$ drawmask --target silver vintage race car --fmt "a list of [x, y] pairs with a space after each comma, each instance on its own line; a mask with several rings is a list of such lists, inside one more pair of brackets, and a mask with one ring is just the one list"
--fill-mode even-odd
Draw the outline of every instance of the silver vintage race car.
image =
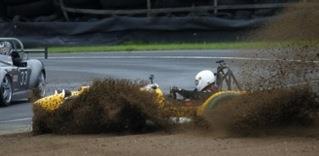
[[[45, 94], [46, 79], [46, 75], [45, 68], [43, 64], [40, 60], [32, 59], [28, 59], [28, 55], [24, 53], [23, 44], [18, 40], [12, 39], [8, 41], [4, 41], [4, 39], [0, 40], [0, 105], [4, 106], [8, 106], [13, 101], [21, 100], [25, 99], [29, 99], [33, 96], [43, 97]], [[20, 43], [20, 49], [16, 48], [12, 43], [18, 41], [18, 46]]]

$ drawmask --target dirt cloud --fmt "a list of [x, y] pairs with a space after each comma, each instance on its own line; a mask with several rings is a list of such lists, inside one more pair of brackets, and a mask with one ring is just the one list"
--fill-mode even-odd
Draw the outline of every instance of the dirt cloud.
[[145, 84], [142, 82], [108, 78], [108, 79], [94, 81], [94, 82], [90, 89], [79, 96], [65, 101], [60, 108], [52, 112], [48, 112], [39, 107], [34, 106], [33, 129], [34, 134], [49, 133], [65, 134], [102, 133], [140, 132], [147, 131], [150, 125], [146, 123], [147, 119], [159, 128], [163, 128], [166, 123], [165, 117], [161, 115], [160, 111], [156, 103], [156, 99], [154, 94], [139, 90]]
[[294, 127], [310, 127], [314, 125], [316, 121], [319, 108], [319, 104], [316, 99], [316, 95], [307, 88], [292, 88], [288, 89], [281, 89], [264, 91], [260, 91], [249, 93], [233, 99], [232, 101], [228, 101], [220, 104], [214, 109], [208, 112], [205, 117], [210, 124], [210, 129], [217, 132], [224, 132], [225, 134], [242, 136], [251, 135], [262, 134], [275, 129]]
[[291, 7], [286, 9], [272, 21], [266, 24], [261, 28], [252, 32], [250, 40], [261, 40], [270, 44], [270, 48], [275, 43], [275, 48], [260, 49], [255, 57], [260, 58], [269, 58], [273, 61], [250, 61], [243, 65], [242, 82], [247, 94], [222, 104], [204, 116], [210, 126], [209, 130], [213, 133], [223, 133], [223, 135], [237, 135], [242, 136], [260, 134], [265, 133], [269, 131], [276, 132], [286, 128], [292, 127], [296, 128], [317, 126], [318, 115], [319, 71], [318, 73], [319, 66], [317, 62], [319, 59], [319, 20], [319, 12], [316, 6], [310, 6], [303, 2], [301, 2]]

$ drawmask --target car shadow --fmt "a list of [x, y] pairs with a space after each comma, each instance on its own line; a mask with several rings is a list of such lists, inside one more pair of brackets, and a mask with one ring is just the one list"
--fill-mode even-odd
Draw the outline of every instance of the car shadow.
[[18, 101], [13, 101], [9, 104], [11, 105], [6, 106], [0, 105], [0, 108], [3, 108], [13, 106], [25, 104], [29, 104], [31, 103], [27, 100], [20, 100]]

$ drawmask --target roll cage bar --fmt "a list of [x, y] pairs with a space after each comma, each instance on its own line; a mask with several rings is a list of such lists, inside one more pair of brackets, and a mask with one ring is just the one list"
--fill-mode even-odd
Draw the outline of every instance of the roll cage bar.
[[24, 46], [22, 42], [20, 42], [22, 41], [16, 38], [0, 38], [0, 42], [5, 41], [9, 41], [7, 42], [13, 43], [14, 52], [15, 51], [20, 53], [24, 53]]
[[[26, 53], [28, 54], [31, 53], [44, 53], [44, 58], [47, 59], [48, 57], [48, 48], [46, 47], [43, 49], [25, 49], [24, 45], [21, 40], [20, 40], [17, 38], [1, 38], [0, 36], [0, 42], [7, 41], [11, 43], [12, 44], [13, 44], [14, 51], [19, 53], [23, 55]], [[28, 56], [27, 57], [28, 59]]]
[[218, 72], [214, 73], [216, 77], [216, 83], [218, 87], [220, 90], [223, 89], [223, 85], [226, 84], [227, 90], [231, 90], [234, 89], [233, 86], [234, 84], [236, 88], [237, 87], [238, 90], [242, 90], [241, 86], [240, 85], [237, 80], [232, 71], [229, 67], [224, 60], [220, 60], [215, 62], [218, 64], [217, 71]]

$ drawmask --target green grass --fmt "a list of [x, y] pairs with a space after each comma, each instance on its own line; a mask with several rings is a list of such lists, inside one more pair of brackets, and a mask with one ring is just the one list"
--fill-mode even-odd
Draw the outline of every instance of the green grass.
[[[139, 51], [162, 50], [185, 50], [216, 49], [254, 49], [271, 48], [288, 47], [291, 42], [264, 42], [260, 41], [256, 42], [246, 42], [240, 41], [242, 42], [212, 42], [208, 43], [202, 42], [204, 43], [135, 43], [131, 42], [117, 45], [103, 45], [71, 46], [65, 46], [53, 47], [49, 47], [49, 53], [56, 53], [77, 52], [107, 52], [130, 51]], [[303, 42], [297, 42], [301, 45], [306, 44]]]

